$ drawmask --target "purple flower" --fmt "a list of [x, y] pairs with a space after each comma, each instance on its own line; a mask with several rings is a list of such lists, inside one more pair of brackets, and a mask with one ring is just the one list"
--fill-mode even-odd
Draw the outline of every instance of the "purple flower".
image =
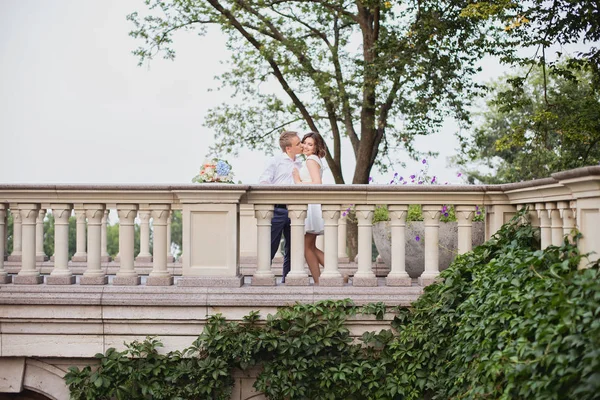
[[426, 158], [425, 160], [424, 158], [422, 161], [423, 164], [426, 164], [427, 162]]
[[410, 179], [414, 179], [413, 180], [415, 179], [415, 175], [410, 175]]
[[403, 184], [405, 185], [409, 182], [406, 181], [404, 181]]
[[461, 177], [462, 175], [463, 174], [459, 172], [457, 175], [457, 177]]
[[423, 184], [423, 181], [419, 181], [418, 183], [419, 185]]
[[443, 184], [448, 185], [448, 182], [447, 181]]
[[417, 235], [415, 238], [415, 239], [417, 242], [420, 241], [420, 237]]
[[404, 179], [401, 175], [399, 178], [399, 181], [403, 181]]
[[345, 210], [342, 214], [343, 218], [344, 217], [348, 214], [347, 213]]
[[394, 182], [394, 180], [392, 180], [391, 179], [390, 184], [393, 184]]
[[371, 177], [370, 176], [368, 182], [374, 181], [373, 180], [373, 178]]
[[435, 183], [436, 179], [436, 176], [433, 176], [431, 183], [433, 183], [431, 184]]
[[448, 217], [449, 215], [446, 211], [444, 214], [445, 217]]
[[397, 171], [395, 174], [394, 172], [394, 177], [397, 177], [398, 175]]

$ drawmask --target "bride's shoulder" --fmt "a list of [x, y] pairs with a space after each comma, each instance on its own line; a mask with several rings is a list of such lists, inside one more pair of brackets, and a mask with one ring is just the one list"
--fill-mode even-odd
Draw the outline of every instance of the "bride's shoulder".
[[322, 165], [322, 163], [319, 157], [313, 154], [307, 157], [307, 161], [309, 160], [313, 160], [317, 162], [320, 165]]

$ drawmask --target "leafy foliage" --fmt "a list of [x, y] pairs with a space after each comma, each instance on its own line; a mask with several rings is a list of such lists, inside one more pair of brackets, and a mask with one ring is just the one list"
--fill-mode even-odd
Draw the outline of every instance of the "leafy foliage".
[[423, 295], [409, 308], [400, 308], [390, 328], [377, 333], [366, 332], [357, 343], [352, 338], [345, 322], [358, 313], [370, 313], [381, 319], [387, 310], [381, 303], [358, 307], [349, 300], [320, 302], [283, 308], [259, 325], [259, 314], [252, 312], [242, 323], [228, 322], [218, 314], [209, 320], [202, 334], [188, 350], [161, 355], [155, 349], [161, 344], [153, 339], [132, 343], [124, 353], [111, 349], [101, 356], [99, 368], [70, 369], [66, 377], [73, 399], [107, 399], [111, 397], [133, 399], [226, 399], [231, 389], [230, 369], [262, 366], [255, 387], [271, 399], [568, 399], [595, 400], [600, 390], [600, 268], [598, 261], [587, 269], [577, 269], [584, 256], [567, 240], [560, 246], [539, 250], [539, 231], [527, 224], [519, 224], [526, 214], [523, 210], [490, 240], [469, 253], [458, 256], [452, 265], [441, 273], [439, 282], [427, 287]]
[[506, 183], [547, 177], [554, 172], [600, 163], [600, 86], [593, 84], [593, 75], [589, 68], [580, 69], [568, 68], [561, 63], [546, 76], [541, 67], [533, 68], [526, 80], [522, 80], [516, 75], [494, 85], [483, 116], [483, 121], [470, 138], [464, 138], [458, 162], [462, 164], [481, 163], [492, 168], [493, 173], [481, 173], [477, 168], [467, 171], [470, 180], [488, 183]]

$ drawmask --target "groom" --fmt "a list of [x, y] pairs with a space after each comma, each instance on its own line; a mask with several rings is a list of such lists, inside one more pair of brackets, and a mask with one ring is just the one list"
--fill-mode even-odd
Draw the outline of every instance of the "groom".
[[[290, 185], [295, 184], [292, 173], [294, 168], [301, 169], [301, 162], [296, 160], [296, 156], [302, 153], [303, 147], [297, 132], [285, 131], [280, 135], [279, 142], [282, 153], [271, 158], [268, 163], [266, 168], [259, 179], [259, 184]], [[290, 270], [290, 256], [291, 246], [290, 221], [288, 214], [287, 206], [283, 204], [275, 204], [271, 227], [271, 260], [273, 259], [277, 251], [283, 234], [285, 242], [283, 270], [283, 283]]]

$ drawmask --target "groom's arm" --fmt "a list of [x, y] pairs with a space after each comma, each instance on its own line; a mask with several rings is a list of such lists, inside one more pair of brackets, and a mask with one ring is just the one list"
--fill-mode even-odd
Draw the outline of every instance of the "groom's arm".
[[274, 183], [274, 179], [276, 168], [276, 163], [274, 158], [271, 158], [268, 163], [263, 173], [260, 175], [259, 180], [259, 184], [272, 184]]

